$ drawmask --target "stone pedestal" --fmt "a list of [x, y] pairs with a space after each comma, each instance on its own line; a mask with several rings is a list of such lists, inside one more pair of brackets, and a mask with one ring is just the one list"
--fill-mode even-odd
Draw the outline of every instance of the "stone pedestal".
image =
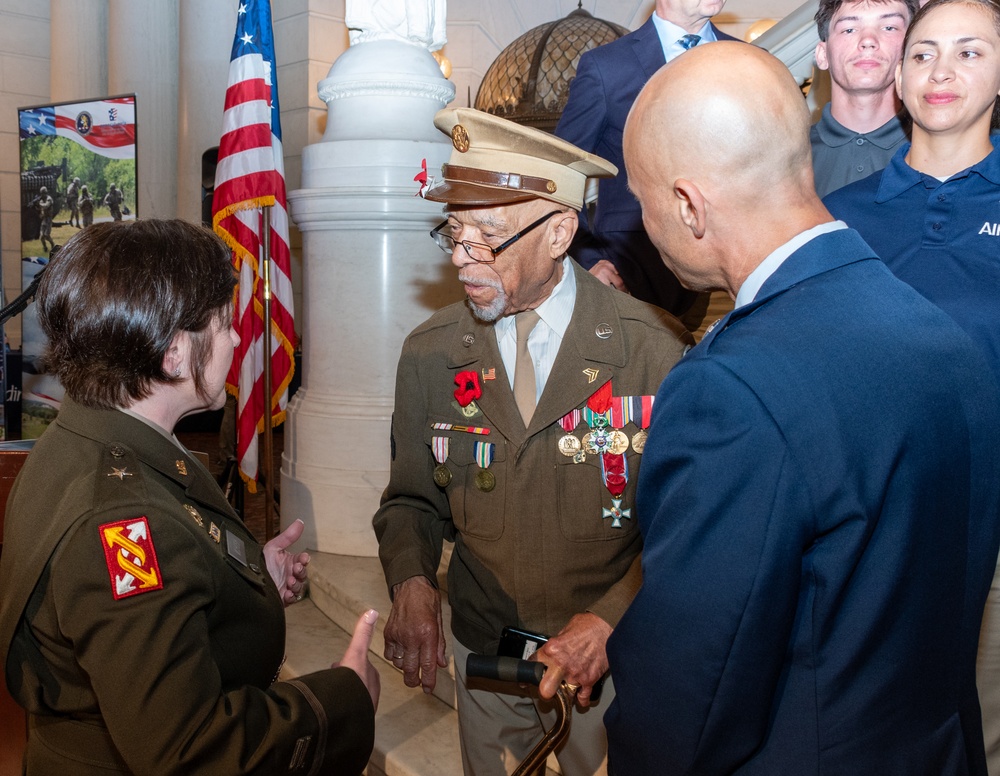
[[318, 91], [329, 107], [324, 141], [303, 149], [302, 189], [289, 193], [290, 214], [303, 236], [303, 309], [297, 313], [303, 344], [302, 385], [289, 405], [281, 473], [281, 527], [300, 517], [307, 523], [303, 546], [340, 555], [371, 556], [378, 552], [370, 521], [387, 480], [390, 459], [389, 440], [396, 363], [405, 334], [436, 310], [464, 296], [448, 257], [437, 248], [427, 233], [443, 218], [440, 205], [415, 196], [420, 186], [413, 180], [424, 158], [432, 176], [448, 158], [452, 145], [433, 125], [433, 115], [454, 97], [454, 86], [443, 77], [428, 49], [398, 41], [379, 40], [352, 46], [334, 64]]

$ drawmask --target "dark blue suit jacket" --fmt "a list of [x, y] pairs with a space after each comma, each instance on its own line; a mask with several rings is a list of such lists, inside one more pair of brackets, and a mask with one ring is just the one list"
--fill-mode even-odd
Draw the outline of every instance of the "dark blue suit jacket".
[[1000, 504], [1000, 392], [980, 352], [950, 318], [895, 278], [852, 229], [819, 236], [787, 258], [750, 304], [732, 313], [674, 368], [659, 390], [638, 484], [637, 516], [644, 539], [642, 588], [608, 642], [617, 697], [606, 714], [611, 769], [615, 776], [758, 774], [769, 776], [942, 776], [986, 773], [975, 674], [975, 657], [982, 613], [997, 557]]
[[[600, 180], [598, 202], [593, 222], [588, 224], [585, 212], [581, 216], [581, 226], [570, 253], [583, 266], [589, 269], [601, 259], [607, 259], [617, 267], [631, 293], [638, 298], [657, 305], [677, 315], [686, 313], [698, 295], [683, 288], [665, 265], [644, 231], [640, 205], [628, 188], [622, 147], [624, 126], [630, 109], [643, 86], [665, 62], [663, 49], [651, 18], [637, 30], [617, 40], [590, 50], [581, 57], [566, 106], [554, 134], [585, 150], [609, 160], [620, 169], [616, 178]], [[713, 26], [718, 40], [737, 40]]]

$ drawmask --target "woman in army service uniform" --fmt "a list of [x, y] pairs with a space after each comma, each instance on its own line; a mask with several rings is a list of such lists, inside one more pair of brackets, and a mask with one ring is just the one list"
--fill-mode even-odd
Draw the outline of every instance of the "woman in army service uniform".
[[284, 655], [284, 605], [300, 597], [309, 556], [285, 550], [301, 533], [300, 521], [262, 548], [246, 530], [207, 471], [173, 436], [172, 427], [186, 414], [223, 406], [225, 380], [238, 339], [231, 326], [233, 279], [228, 250], [210, 231], [175, 220], [96, 224], [71, 238], [48, 267], [37, 297], [39, 317], [49, 341], [46, 364], [67, 389], [60, 413], [32, 451], [10, 497], [0, 578], [0, 655], [11, 695], [30, 712], [25, 768], [28, 776], [56, 774], [359, 774], [372, 750], [379, 684], [366, 654], [378, 613], [366, 612], [340, 665], [289, 681], [275, 681]]

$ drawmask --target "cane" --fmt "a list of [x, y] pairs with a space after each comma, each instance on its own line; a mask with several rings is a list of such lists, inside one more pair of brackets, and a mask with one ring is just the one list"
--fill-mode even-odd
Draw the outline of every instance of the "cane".
[[[470, 677], [478, 677], [522, 684], [539, 685], [546, 668], [545, 664], [533, 661], [526, 661], [511, 657], [470, 654], [467, 659], [466, 674]], [[556, 721], [534, 748], [513, 773], [513, 776], [529, 776], [545, 763], [549, 754], [562, 742], [569, 733], [574, 695], [563, 682], [558, 689], [556, 695]]]

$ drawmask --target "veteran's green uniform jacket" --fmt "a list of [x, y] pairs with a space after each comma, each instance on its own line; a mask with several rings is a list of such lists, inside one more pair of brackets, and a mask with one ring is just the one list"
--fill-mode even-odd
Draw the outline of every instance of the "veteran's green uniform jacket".
[[285, 630], [282, 602], [266, 568], [260, 546], [242, 524], [203, 465], [153, 428], [126, 413], [88, 409], [68, 399], [29, 457], [9, 499], [0, 574], [0, 652], [10, 693], [30, 712], [27, 774], [121, 774], [358, 774], [364, 766], [373, 744], [374, 709], [361, 679], [346, 667], [322, 671], [287, 682], [274, 682], [283, 658]]
[[[667, 313], [607, 287], [573, 263], [578, 288], [573, 315], [543, 392], [527, 430], [518, 411], [492, 326], [476, 320], [463, 302], [447, 307], [412, 332], [404, 344], [397, 371], [390, 480], [373, 521], [388, 587], [420, 574], [434, 582], [444, 537], [456, 544], [449, 568], [448, 589], [454, 636], [473, 652], [495, 653], [503, 626], [511, 625], [555, 635], [576, 612], [592, 611], [614, 627], [641, 585], [641, 540], [634, 513], [634, 493], [641, 456], [630, 443], [627, 453], [628, 479], [620, 509], [632, 511], [629, 517], [604, 516], [615, 504], [602, 480], [600, 455], [570, 456], [560, 453], [559, 440], [567, 434], [558, 421], [570, 411], [586, 406], [588, 399], [610, 379], [614, 396], [651, 396], [692, 341], [684, 327]], [[456, 400], [455, 375], [469, 371], [478, 373], [482, 394], [465, 413]], [[475, 442], [494, 443], [493, 490], [483, 490], [476, 483], [482, 468], [475, 455]], [[434, 437], [447, 437], [449, 482], [443, 488], [435, 483]], [[489, 428], [488, 435], [432, 427], [435, 423]], [[638, 417], [621, 430], [630, 439], [640, 431]], [[583, 422], [571, 432], [581, 441], [590, 428]]]

